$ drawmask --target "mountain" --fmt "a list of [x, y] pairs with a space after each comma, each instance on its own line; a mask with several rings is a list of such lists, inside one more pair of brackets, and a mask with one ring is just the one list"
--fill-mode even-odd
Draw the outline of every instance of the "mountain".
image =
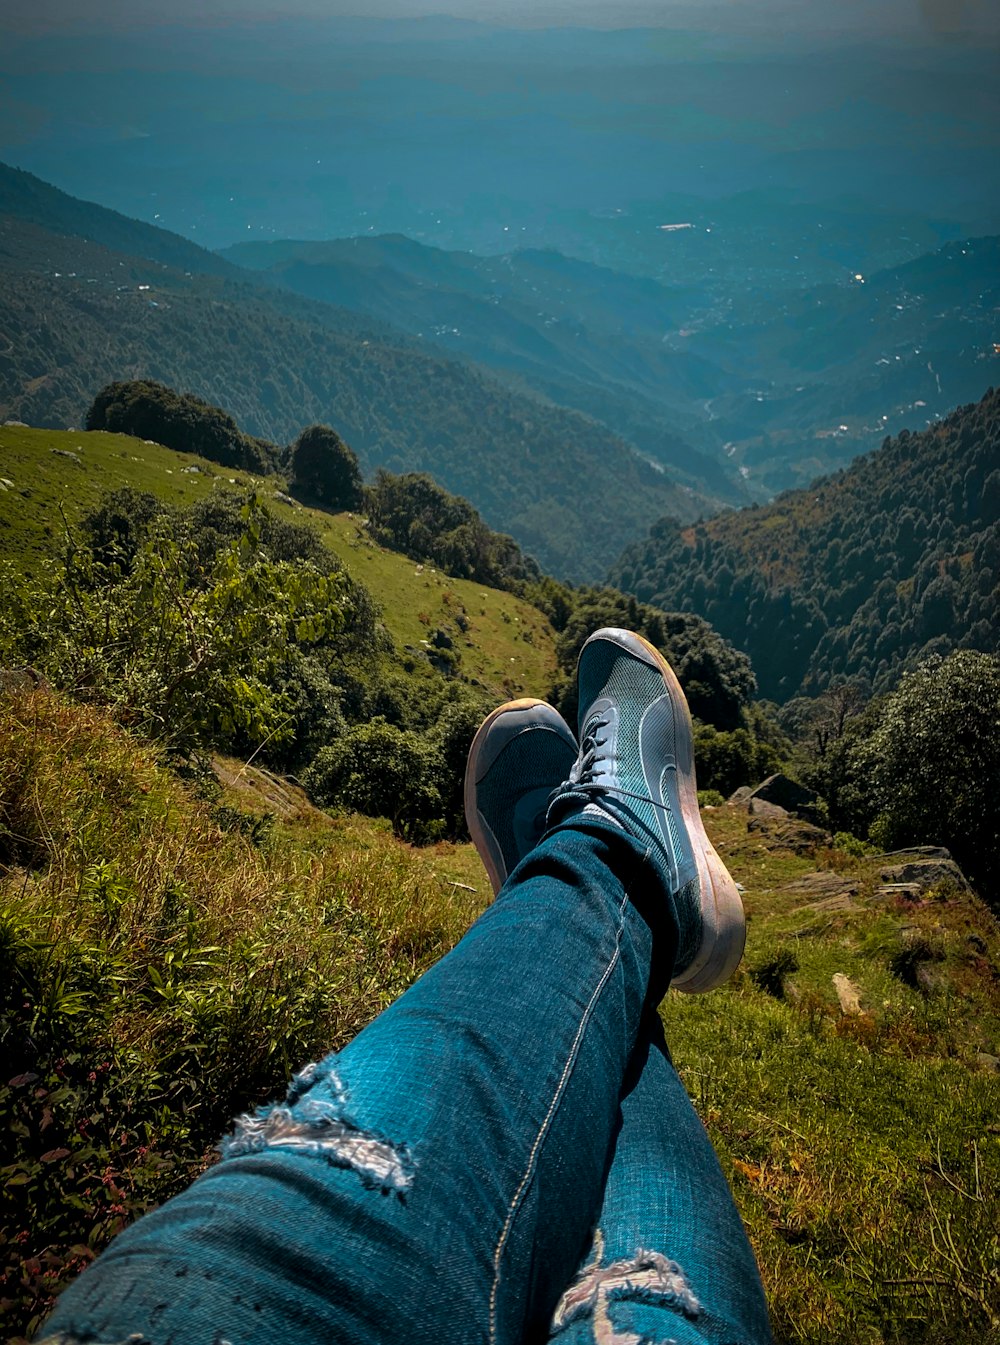
[[779, 700], [822, 689], [834, 679], [862, 678], [884, 691], [921, 658], [959, 648], [1000, 651], [1000, 390], [991, 390], [981, 399], [919, 433], [903, 432], [837, 474], [816, 481], [808, 490], [786, 493], [769, 505], [727, 513], [691, 528], [663, 519], [644, 542], [631, 546], [612, 569], [612, 581], [626, 591], [666, 609], [696, 612], [708, 619], [723, 636], [750, 655], [763, 696]]
[[720, 453], [699, 451], [684, 439], [686, 425], [697, 431], [702, 399], [719, 391], [719, 373], [709, 360], [665, 348], [665, 335], [684, 322], [685, 313], [708, 304], [707, 290], [695, 286], [668, 288], [651, 279], [625, 274], [547, 250], [522, 250], [490, 258], [431, 247], [400, 235], [356, 238], [320, 243], [286, 241], [239, 243], [222, 254], [232, 262], [261, 272], [295, 292], [389, 322], [425, 340], [487, 366], [517, 386], [525, 386], [554, 401], [596, 417], [689, 485], [716, 495], [719, 503], [742, 503], [747, 496], [739, 476]]
[[[978, 395], [1000, 361], [994, 348], [996, 306], [1000, 305], [1000, 237], [956, 241], [900, 266], [865, 275], [841, 261], [838, 282], [804, 287], [792, 264], [781, 277], [756, 263], [774, 247], [758, 217], [761, 202], [747, 201], [742, 273], [707, 274], [695, 267], [698, 282], [671, 283], [622, 273], [550, 251], [521, 250], [490, 257], [443, 251], [403, 237], [365, 237], [329, 242], [248, 242], [225, 250], [228, 259], [257, 269], [293, 291], [392, 322], [446, 350], [488, 365], [508, 381], [595, 416], [682, 480], [728, 503], [768, 499], [778, 490], [801, 485], [876, 446], [887, 433], [931, 421]], [[718, 226], [690, 222], [676, 225], [676, 249], [697, 251]], [[828, 247], [837, 260], [851, 252], [831, 228]], [[816, 220], [813, 231], [826, 237], [826, 225]]]
[[671, 340], [671, 347], [715, 363], [739, 389], [706, 402], [706, 410], [729, 455], [746, 477], [776, 487], [805, 484], [822, 469], [844, 464], [861, 451], [874, 447], [885, 434], [929, 423], [980, 394], [1000, 368], [1000, 351], [996, 346], [996, 312], [1000, 302], [1000, 236], [956, 241], [913, 261], [866, 276], [857, 271], [842, 283], [791, 293], [736, 294], [723, 312], [695, 317], [686, 333]]
[[[184, 267], [146, 255], [177, 248], [177, 241], [150, 226], [129, 227], [119, 216], [23, 182], [24, 175], [5, 175], [0, 185], [0, 417], [56, 427], [81, 423], [96, 392], [109, 381], [147, 376], [221, 405], [251, 434], [286, 443], [308, 422], [331, 422], [356, 451], [366, 469], [427, 470], [449, 490], [472, 499], [491, 525], [510, 533], [551, 572], [574, 581], [598, 579], [625, 544], [666, 511], [689, 519], [706, 505], [691, 489], [680, 487], [595, 420], [506, 387], [480, 370], [447, 358], [384, 324], [290, 294], [250, 274], [185, 244], [177, 254]], [[91, 239], [113, 237], [144, 252], [127, 254]], [[72, 232], [86, 226], [90, 239]]]

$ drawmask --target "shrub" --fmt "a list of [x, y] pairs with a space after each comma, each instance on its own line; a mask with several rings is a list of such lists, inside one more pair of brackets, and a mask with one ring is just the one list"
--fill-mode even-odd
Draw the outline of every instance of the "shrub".
[[275, 444], [254, 438], [240, 430], [231, 415], [191, 394], [181, 394], [149, 379], [109, 384], [98, 393], [87, 414], [85, 425], [87, 430], [104, 430], [152, 440], [174, 450], [198, 455], [225, 466], [264, 474], [275, 470], [280, 453]]
[[348, 729], [337, 741], [321, 749], [302, 779], [314, 800], [326, 807], [337, 807], [391, 820], [394, 831], [403, 838], [418, 841], [432, 839], [443, 829], [441, 792], [438, 784], [443, 769], [439, 749], [420, 734], [391, 724], [381, 717]]
[[304, 429], [292, 446], [290, 452], [291, 485], [297, 492], [333, 510], [355, 509], [361, 504], [363, 496], [363, 484], [356, 454], [330, 426], [317, 424]]

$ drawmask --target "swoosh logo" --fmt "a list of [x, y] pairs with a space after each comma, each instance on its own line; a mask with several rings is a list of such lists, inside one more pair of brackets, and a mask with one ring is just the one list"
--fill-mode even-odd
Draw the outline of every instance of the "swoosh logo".
[[[665, 694], [652, 703], [643, 714], [639, 730], [639, 749], [644, 781], [648, 795], [654, 804], [654, 817], [668, 857], [672, 882], [679, 887], [689, 879], [681, 877], [682, 871], [692, 876], [698, 873], [683, 820], [680, 816], [676, 790], [669, 786], [676, 780], [677, 764], [675, 735], [676, 729], [674, 708], [669, 696]], [[675, 853], [672, 835], [665, 815], [666, 811], [674, 813], [681, 853]]]

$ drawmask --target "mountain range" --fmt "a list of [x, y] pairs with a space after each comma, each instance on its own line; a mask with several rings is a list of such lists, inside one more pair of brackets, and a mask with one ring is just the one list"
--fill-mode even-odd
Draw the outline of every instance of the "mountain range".
[[[428, 470], [448, 489], [473, 499], [491, 524], [513, 534], [549, 570], [577, 581], [599, 579], [622, 547], [665, 512], [691, 519], [710, 505], [708, 498], [682, 488], [598, 421], [506, 387], [478, 368], [454, 360], [384, 324], [290, 294], [166, 232], [77, 201], [14, 169], [1, 170], [0, 184], [0, 417], [53, 427], [81, 424], [98, 389], [115, 379], [149, 377], [204, 397], [231, 412], [248, 432], [282, 443], [313, 421], [331, 422], [357, 452], [365, 469]], [[600, 527], [594, 528], [593, 510], [600, 500]]]

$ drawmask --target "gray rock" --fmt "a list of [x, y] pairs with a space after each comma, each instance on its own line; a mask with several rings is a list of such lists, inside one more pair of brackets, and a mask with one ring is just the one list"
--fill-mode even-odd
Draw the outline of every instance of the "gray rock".
[[727, 801], [728, 804], [733, 805], [744, 803], [748, 800], [752, 792], [752, 788], [746, 784], [736, 789], [730, 796]]
[[896, 887], [916, 885], [921, 893], [937, 886], [946, 885], [955, 887], [962, 891], [969, 891], [970, 887], [959, 867], [951, 858], [918, 858], [902, 863], [885, 867], [881, 870], [882, 884]]
[[53, 455], [60, 456], [71, 460], [82, 466], [82, 462], [78, 453], [68, 450], [56, 448], [51, 448], [50, 451]]
[[819, 796], [813, 791], [797, 783], [782, 773], [776, 773], [766, 779], [752, 791], [750, 797], [755, 800], [759, 799], [779, 806], [790, 812], [800, 812], [804, 809], [814, 810], [819, 801]]
[[818, 871], [813, 873], [806, 874], [788, 883], [785, 887], [788, 891], [816, 898], [838, 897], [843, 895], [852, 896], [857, 894], [860, 886], [857, 882], [830, 871]]
[[748, 801], [748, 810], [751, 816], [778, 818], [789, 818], [788, 810], [777, 804], [751, 795]]
[[16, 695], [37, 690], [50, 690], [50, 685], [46, 679], [32, 667], [27, 666], [19, 668], [7, 669], [0, 668], [0, 694]]
[[810, 823], [795, 818], [767, 817], [758, 815], [749, 817], [747, 825], [748, 831], [759, 837], [768, 849], [788, 849], [798, 854], [810, 854], [820, 846], [829, 844], [831, 839], [828, 833]]

